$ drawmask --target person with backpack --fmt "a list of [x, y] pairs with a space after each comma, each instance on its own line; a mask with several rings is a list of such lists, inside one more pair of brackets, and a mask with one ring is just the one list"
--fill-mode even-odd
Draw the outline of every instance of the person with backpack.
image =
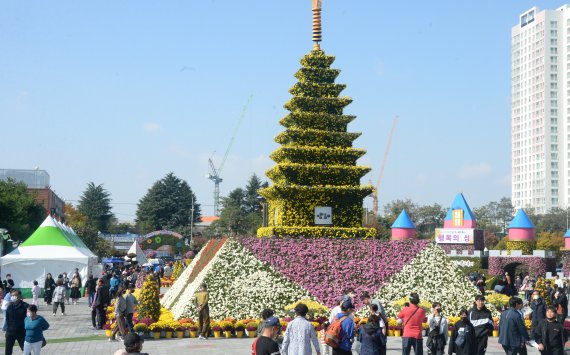
[[519, 311], [522, 309], [523, 303], [521, 299], [517, 297], [511, 297], [509, 301], [509, 309], [505, 311], [501, 314], [499, 325], [499, 344], [501, 344], [504, 350], [507, 355], [515, 355], [520, 353], [525, 346], [525, 343], [530, 340], [528, 333], [525, 327], [523, 319]]
[[567, 339], [567, 335], [563, 325], [557, 321], [557, 314], [555, 306], [548, 306], [546, 313], [546, 319], [543, 319], [534, 329], [534, 338], [542, 355], [563, 355], [564, 353], [565, 343]]
[[57, 287], [55, 289], [53, 293], [53, 316], [56, 316], [57, 311], [59, 306], [61, 307], [62, 315], [65, 315], [65, 304], [66, 290], [64, 286], [63, 285], [63, 279], [59, 277], [56, 283]]
[[419, 307], [420, 298], [418, 294], [413, 291], [409, 296], [410, 305], [408, 307], [404, 307], [397, 316], [398, 320], [403, 324], [402, 349], [402, 355], [409, 355], [413, 347], [415, 355], [423, 355], [422, 323], [425, 317], [425, 311]]
[[280, 320], [275, 317], [271, 316], [264, 321], [264, 325], [263, 332], [258, 338], [256, 338], [252, 345], [252, 355], [277, 355], [281, 354], [278, 344], [274, 340], [278, 335], [281, 328]]
[[352, 342], [354, 335], [355, 324], [353, 319], [350, 316], [354, 310], [354, 306], [350, 299], [346, 298], [341, 305], [341, 312], [336, 315], [333, 322], [328, 328], [325, 334], [325, 343], [333, 348], [332, 355], [352, 355]]
[[380, 326], [381, 318], [377, 315], [374, 314], [369, 316], [366, 324], [360, 327], [358, 335], [358, 340], [361, 344], [360, 351], [359, 355], [379, 355], [383, 345], [385, 349], [386, 339], [384, 335]]
[[445, 346], [447, 344], [448, 334], [448, 321], [442, 314], [441, 304], [436, 302], [432, 306], [432, 314], [428, 318], [429, 331], [428, 335], [427, 346], [430, 354], [437, 355], [443, 355]]
[[466, 309], [462, 309], [459, 314], [460, 320], [454, 325], [448, 348], [448, 355], [455, 353], [458, 355], [471, 355], [475, 353], [475, 331], [472, 325], [469, 321], [469, 313]]
[[475, 353], [477, 355], [484, 355], [486, 352], [489, 334], [494, 330], [494, 325], [491, 312], [485, 307], [485, 297], [482, 295], [477, 295], [475, 299], [475, 306], [469, 311], [469, 322], [473, 325], [475, 332], [475, 342], [476, 346]]
[[296, 317], [289, 323], [285, 332], [282, 347], [282, 354], [299, 355], [312, 355], [311, 342], [318, 355], [320, 354], [320, 345], [313, 325], [305, 318], [309, 308], [304, 303], [298, 303], [294, 309]]

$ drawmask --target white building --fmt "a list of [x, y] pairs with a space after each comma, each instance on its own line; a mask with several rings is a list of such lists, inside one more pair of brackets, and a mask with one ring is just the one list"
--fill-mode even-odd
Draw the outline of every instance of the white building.
[[544, 213], [553, 207], [567, 208], [570, 204], [570, 176], [569, 172], [570, 148], [570, 6], [565, 5], [555, 10], [540, 10], [534, 7], [520, 15], [519, 22], [512, 30], [512, 202], [515, 208], [533, 207], [537, 213]]

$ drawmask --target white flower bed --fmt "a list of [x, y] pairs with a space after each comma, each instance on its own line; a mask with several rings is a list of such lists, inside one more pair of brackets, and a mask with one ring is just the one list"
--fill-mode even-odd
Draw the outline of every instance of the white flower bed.
[[178, 319], [186, 317], [197, 317], [197, 313], [189, 314], [187, 309], [191, 306], [195, 311], [194, 302], [194, 295], [199, 289], [209, 271], [216, 262], [221, 252], [226, 248], [228, 243], [226, 242], [222, 247], [210, 261], [194, 279], [193, 281], [189, 283], [185, 282], [185, 288], [176, 302], [172, 305], [170, 309], [175, 319]]
[[186, 268], [180, 275], [169, 290], [166, 293], [161, 300], [161, 305], [165, 308], [169, 308], [173, 306], [173, 303], [185, 288], [189, 277], [193, 269], [204, 253], [202, 252], [207, 248], [203, 247], [200, 251]]
[[[242, 318], [252, 317], [257, 319], [264, 308], [273, 308], [277, 315], [282, 317], [285, 313], [284, 307], [289, 304], [309, 295], [307, 291], [285, 278], [271, 267], [263, 263], [239, 243], [228, 240], [213, 259], [195, 281], [195, 285], [189, 285], [177, 304], [172, 309], [175, 318], [185, 317], [196, 318], [197, 314], [192, 298], [197, 286], [203, 282], [207, 283], [210, 294], [209, 298], [210, 318], [215, 319], [222, 319], [227, 317]], [[179, 307], [183, 303], [183, 311], [179, 313]]]
[[392, 316], [396, 313], [391, 303], [406, 296], [413, 292], [417, 292], [422, 300], [441, 303], [444, 313], [448, 316], [457, 316], [462, 308], [470, 308], [473, 304], [475, 297], [478, 293], [477, 289], [470, 283], [462, 272], [451, 261], [442, 249], [434, 244], [430, 244], [415, 257], [410, 264], [406, 265], [401, 271], [393, 276], [375, 295], [386, 307], [387, 312]]
[[466, 260], [452, 260], [452, 263], [457, 267], [472, 267], [476, 264], [472, 261]]

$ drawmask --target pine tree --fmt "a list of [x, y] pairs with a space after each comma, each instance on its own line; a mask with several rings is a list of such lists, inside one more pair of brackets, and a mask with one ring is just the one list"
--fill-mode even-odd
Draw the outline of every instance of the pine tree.
[[150, 274], [146, 279], [143, 285], [141, 293], [141, 298], [139, 301], [138, 311], [140, 319], [145, 318], [151, 318], [154, 322], [158, 321], [160, 314], [160, 307], [159, 292], [157, 284], [153, 277]]
[[[294, 75], [299, 81], [289, 90], [293, 97], [283, 106], [290, 112], [280, 122], [286, 129], [274, 139], [282, 146], [270, 155], [277, 165], [266, 172], [274, 184], [259, 193], [267, 199], [268, 207], [269, 227], [258, 229], [258, 236], [271, 236], [294, 235], [340, 237], [368, 237], [375, 236], [376, 232], [374, 228], [362, 228], [362, 203], [364, 198], [372, 192], [372, 186], [360, 186], [360, 180], [371, 168], [356, 165], [357, 160], [365, 154], [364, 150], [351, 147], [353, 142], [361, 134], [347, 132], [347, 126], [356, 116], [344, 115], [342, 110], [353, 101], [349, 97], [339, 96], [346, 85], [334, 83], [341, 70], [329, 68], [334, 60], [334, 56], [326, 55], [321, 49], [315, 49], [301, 59], [302, 68]], [[332, 207], [332, 226], [316, 226], [315, 221], [315, 207]]]

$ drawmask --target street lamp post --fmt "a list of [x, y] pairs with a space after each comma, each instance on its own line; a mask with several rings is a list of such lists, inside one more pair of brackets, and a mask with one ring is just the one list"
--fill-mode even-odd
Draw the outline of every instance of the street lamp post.
[[192, 241], [193, 237], [193, 220], [195, 208], [194, 205], [194, 196], [192, 196], [191, 214], [191, 223], [190, 238], [189, 245]]

